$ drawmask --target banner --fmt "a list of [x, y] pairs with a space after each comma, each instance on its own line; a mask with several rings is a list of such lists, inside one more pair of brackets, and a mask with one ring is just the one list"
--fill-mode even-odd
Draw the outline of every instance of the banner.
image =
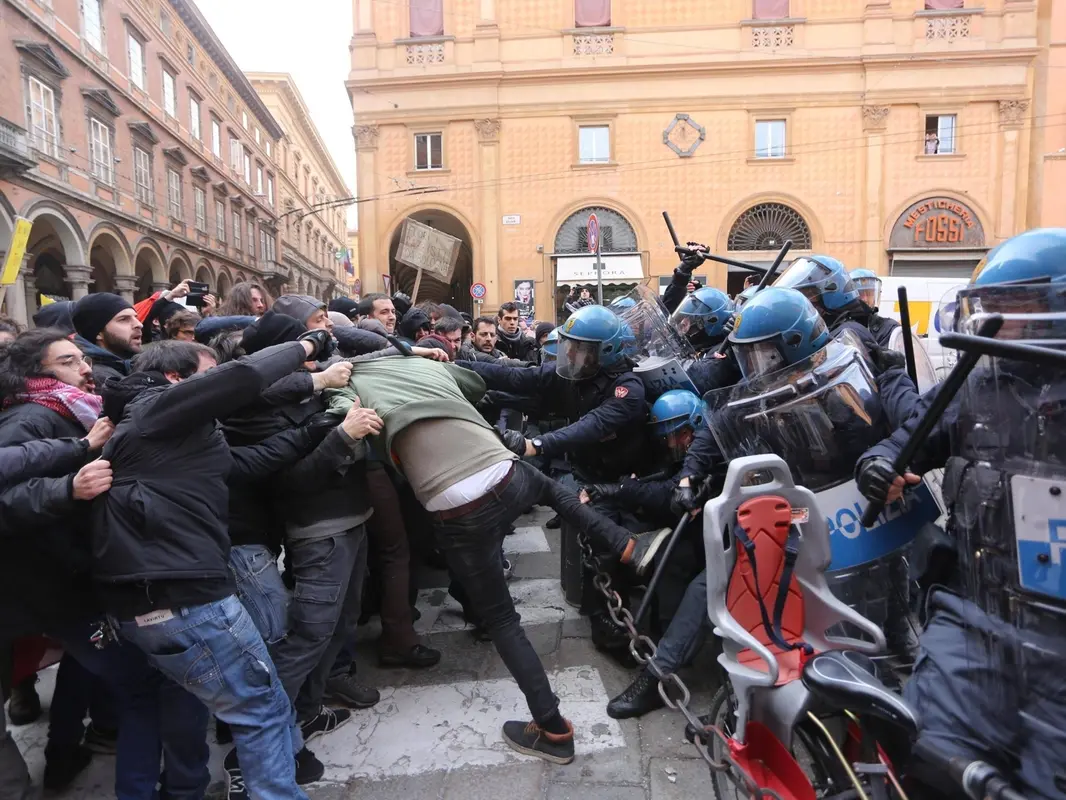
[[533, 279], [518, 279], [514, 281], [514, 301], [518, 307], [518, 311], [520, 318], [528, 320], [535, 316], [535, 284]]
[[450, 282], [458, 257], [462, 241], [408, 217], [402, 223], [399, 245], [395, 259], [407, 265], [429, 273], [446, 283]]
[[12, 285], [16, 280], [25, 254], [32, 225], [30, 220], [20, 217], [16, 219], [15, 228], [8, 250], [2, 273], [0, 277], [0, 285]]

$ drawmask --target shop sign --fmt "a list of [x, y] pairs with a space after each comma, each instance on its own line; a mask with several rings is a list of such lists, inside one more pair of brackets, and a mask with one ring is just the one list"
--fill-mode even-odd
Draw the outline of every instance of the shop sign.
[[951, 198], [933, 197], [914, 204], [901, 215], [894, 226], [890, 239], [890, 249], [943, 249], [948, 248], [977, 249], [985, 247], [985, 238], [982, 226], [976, 214], [965, 204]]

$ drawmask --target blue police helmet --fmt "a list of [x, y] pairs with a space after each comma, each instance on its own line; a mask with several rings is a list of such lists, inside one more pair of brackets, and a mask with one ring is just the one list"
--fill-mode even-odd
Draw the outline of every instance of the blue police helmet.
[[830, 339], [826, 324], [811, 302], [798, 290], [774, 286], [762, 290], [744, 306], [742, 312], [736, 315], [734, 328], [729, 337], [742, 374], [748, 380], [764, 375], [805, 359], [825, 346]]
[[973, 287], [1026, 281], [1049, 280], [1054, 282], [1066, 280], [1066, 228], [1043, 228], [1028, 231], [1011, 238], [992, 249], [974, 271], [971, 281]]
[[738, 312], [759, 290], [757, 286], [752, 286], [745, 289], [736, 296], [734, 306], [734, 312]]
[[548, 334], [541, 348], [542, 354], [542, 359], [545, 363], [556, 360], [558, 352], [559, 336], [559, 329], [557, 326]]
[[879, 276], [871, 270], [863, 268], [851, 270], [850, 277], [861, 300], [872, 309], [878, 309], [880, 299], [882, 282]]
[[650, 420], [654, 433], [663, 438], [687, 425], [691, 426], [694, 430], [701, 426], [706, 416], [706, 408], [702, 400], [693, 392], [682, 389], [674, 389], [666, 392], [657, 399], [651, 407]]
[[624, 295], [617, 298], [610, 303], [609, 308], [616, 313], [622, 313], [627, 310], [636, 306], [636, 300], [628, 295]]
[[670, 321], [676, 330], [687, 337], [698, 350], [718, 344], [725, 337], [725, 326], [733, 315], [733, 303], [725, 293], [715, 288], [705, 287], [687, 295], [671, 316]]
[[835, 258], [823, 255], [813, 255], [796, 259], [774, 283], [775, 287], [796, 289], [802, 292], [818, 309], [831, 312], [840, 310], [859, 299], [859, 295], [843, 263]]
[[592, 377], [602, 369], [610, 369], [623, 363], [628, 352], [632, 352], [636, 341], [632, 329], [620, 317], [605, 307], [596, 304], [577, 309], [559, 330], [559, 343], [556, 372], [562, 377], [571, 380], [579, 380]]

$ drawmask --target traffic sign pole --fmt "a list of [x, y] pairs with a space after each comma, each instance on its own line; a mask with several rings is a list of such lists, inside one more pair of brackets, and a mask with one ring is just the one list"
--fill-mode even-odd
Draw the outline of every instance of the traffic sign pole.
[[590, 251], [595, 253], [596, 260], [595, 264], [597, 279], [597, 302], [603, 306], [602, 264], [601, 255], [600, 229], [598, 219], [595, 213], [591, 213], [587, 225], [587, 242]]

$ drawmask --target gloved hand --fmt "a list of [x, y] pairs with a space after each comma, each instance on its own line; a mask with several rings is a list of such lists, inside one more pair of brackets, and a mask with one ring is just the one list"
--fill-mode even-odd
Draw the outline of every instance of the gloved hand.
[[621, 484], [608, 484], [598, 483], [594, 484], [583, 485], [582, 488], [586, 493], [592, 502], [599, 502], [609, 500], [621, 493], [622, 489]]
[[711, 481], [689, 479], [689, 486], [678, 485], [675, 489], [671, 499], [671, 512], [677, 516], [694, 511], [700, 510], [709, 498], [711, 491]]
[[735, 326], [736, 314], [729, 316], [729, 318], [723, 326], [723, 329], [727, 336], [734, 330]]
[[298, 337], [298, 341], [309, 341], [314, 345], [315, 349], [311, 354], [309, 361], [324, 361], [332, 355], [335, 345], [331, 335], [327, 331], [320, 329], [306, 331]]
[[688, 247], [676, 246], [675, 251], [681, 256], [681, 262], [679, 269], [690, 274], [702, 265], [706, 259], [704, 252], [696, 248], [703, 245], [699, 245], [696, 247]]
[[904, 353], [888, 348], [877, 348], [871, 352], [871, 357], [875, 365], [881, 373], [893, 368], [906, 368], [906, 358]]
[[857, 478], [857, 485], [862, 495], [872, 502], [883, 504], [887, 504], [899, 499], [905, 485], [914, 485], [920, 482], [920, 477], [908, 471], [902, 477], [897, 473], [894, 465], [884, 458], [876, 457], [865, 461], [860, 465]]
[[524, 458], [526, 451], [526, 441], [524, 435], [519, 431], [507, 429], [501, 433], [501, 437], [505, 446], [509, 450], [519, 456]]

